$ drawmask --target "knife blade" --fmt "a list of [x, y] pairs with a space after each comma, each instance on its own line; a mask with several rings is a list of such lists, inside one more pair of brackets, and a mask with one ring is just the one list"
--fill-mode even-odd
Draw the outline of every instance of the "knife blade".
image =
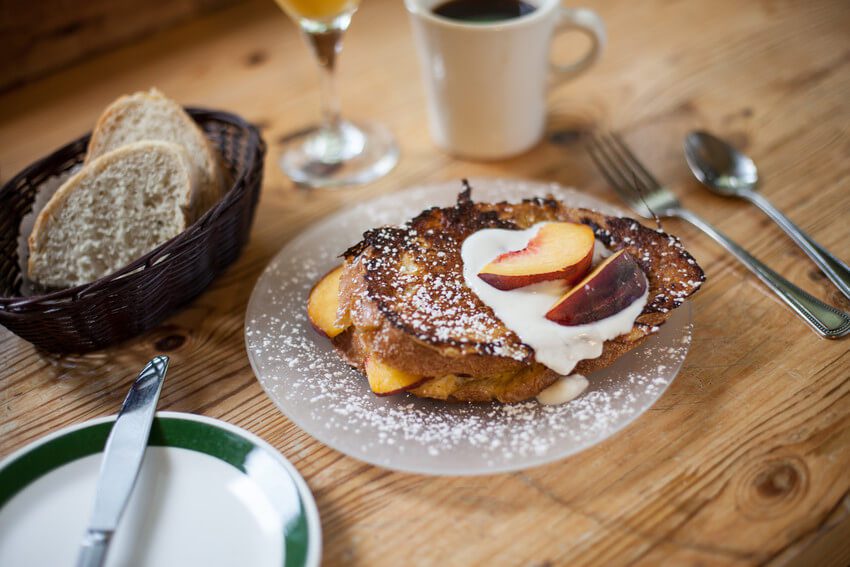
[[106, 443], [97, 483], [93, 512], [78, 555], [77, 567], [94, 567], [103, 565], [110, 541], [131, 494], [139, 472], [146, 448], [154, 415], [169, 361], [168, 356], [157, 356], [146, 365], [134, 382], [123, 403]]

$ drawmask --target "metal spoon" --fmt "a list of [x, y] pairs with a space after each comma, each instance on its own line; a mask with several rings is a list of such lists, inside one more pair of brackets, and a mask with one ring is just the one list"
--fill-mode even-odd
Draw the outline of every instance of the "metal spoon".
[[692, 172], [700, 182], [715, 193], [725, 196], [734, 196], [746, 199], [758, 207], [780, 226], [803, 251], [807, 254], [846, 297], [850, 300], [850, 268], [811, 238], [763, 196], [756, 192], [758, 181], [757, 169], [753, 161], [724, 141], [706, 132], [696, 131], [687, 135], [684, 144], [686, 158]]

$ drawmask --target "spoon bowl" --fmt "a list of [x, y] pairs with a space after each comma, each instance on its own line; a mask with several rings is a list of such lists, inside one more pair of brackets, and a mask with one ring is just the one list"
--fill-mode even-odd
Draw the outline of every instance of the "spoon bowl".
[[697, 179], [712, 191], [727, 196], [741, 196], [754, 190], [758, 182], [758, 173], [754, 162], [749, 158], [724, 141], [704, 131], [696, 131], [685, 136], [684, 149], [687, 162], [691, 170]]
[[686, 136], [684, 146], [686, 159], [694, 176], [711, 191], [722, 196], [733, 196], [745, 199], [757, 206], [781, 227], [789, 236], [809, 257], [841, 292], [846, 297], [850, 300], [850, 267], [809, 236], [771, 203], [767, 198], [756, 192], [758, 181], [758, 171], [753, 161], [724, 141], [704, 131], [695, 131]]

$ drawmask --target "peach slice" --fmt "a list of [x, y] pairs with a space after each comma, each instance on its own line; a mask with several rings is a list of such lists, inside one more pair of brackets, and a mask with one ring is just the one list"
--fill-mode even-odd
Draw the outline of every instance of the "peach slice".
[[638, 264], [625, 250], [621, 250], [608, 258], [582, 280], [560, 298], [556, 304], [547, 312], [546, 318], [561, 325], [572, 326], [595, 322], [613, 315], [626, 308], [645, 293], [648, 285], [647, 278]]
[[366, 373], [371, 390], [378, 396], [386, 396], [394, 394], [417, 387], [430, 379], [428, 378], [405, 372], [399, 369], [393, 367], [374, 357], [366, 358], [365, 367]]
[[329, 272], [313, 287], [308, 297], [307, 308], [308, 319], [316, 330], [327, 337], [332, 338], [343, 332], [351, 323], [346, 320], [339, 320], [337, 315], [339, 304], [339, 286], [343, 268], [342, 264]]
[[590, 267], [592, 259], [595, 239], [593, 231], [588, 225], [566, 222], [545, 224], [523, 249], [502, 254], [485, 266], [477, 276], [495, 288], [505, 291], [522, 287], [543, 281], [562, 280], [571, 285], [583, 277]]

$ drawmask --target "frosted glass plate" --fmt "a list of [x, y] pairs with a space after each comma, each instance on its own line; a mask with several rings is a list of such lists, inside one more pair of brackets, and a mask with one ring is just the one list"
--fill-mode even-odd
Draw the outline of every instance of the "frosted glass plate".
[[[311, 328], [304, 310], [308, 294], [315, 281], [339, 262], [339, 254], [358, 241], [365, 230], [384, 224], [400, 224], [429, 206], [450, 206], [461, 189], [459, 180], [400, 191], [359, 204], [316, 223], [284, 246], [259, 278], [248, 305], [245, 327], [247, 352], [257, 378], [271, 399], [289, 419], [320, 441], [352, 457], [387, 468], [416, 473], [438, 475], [480, 475], [518, 470], [562, 459], [605, 440], [641, 415], [660, 397], [682, 367], [691, 339], [691, 315], [689, 303], [679, 307], [656, 335], [606, 369], [590, 375], [588, 391], [572, 402], [558, 406], [542, 406], [534, 400], [516, 404], [450, 404], [417, 398], [408, 394], [380, 398], [371, 393], [366, 378], [343, 362], [327, 340]], [[527, 197], [552, 195], [572, 206], [589, 208], [618, 216], [626, 213], [597, 199], [557, 185], [502, 179], [472, 179], [473, 198], [478, 201], [517, 201]]]

